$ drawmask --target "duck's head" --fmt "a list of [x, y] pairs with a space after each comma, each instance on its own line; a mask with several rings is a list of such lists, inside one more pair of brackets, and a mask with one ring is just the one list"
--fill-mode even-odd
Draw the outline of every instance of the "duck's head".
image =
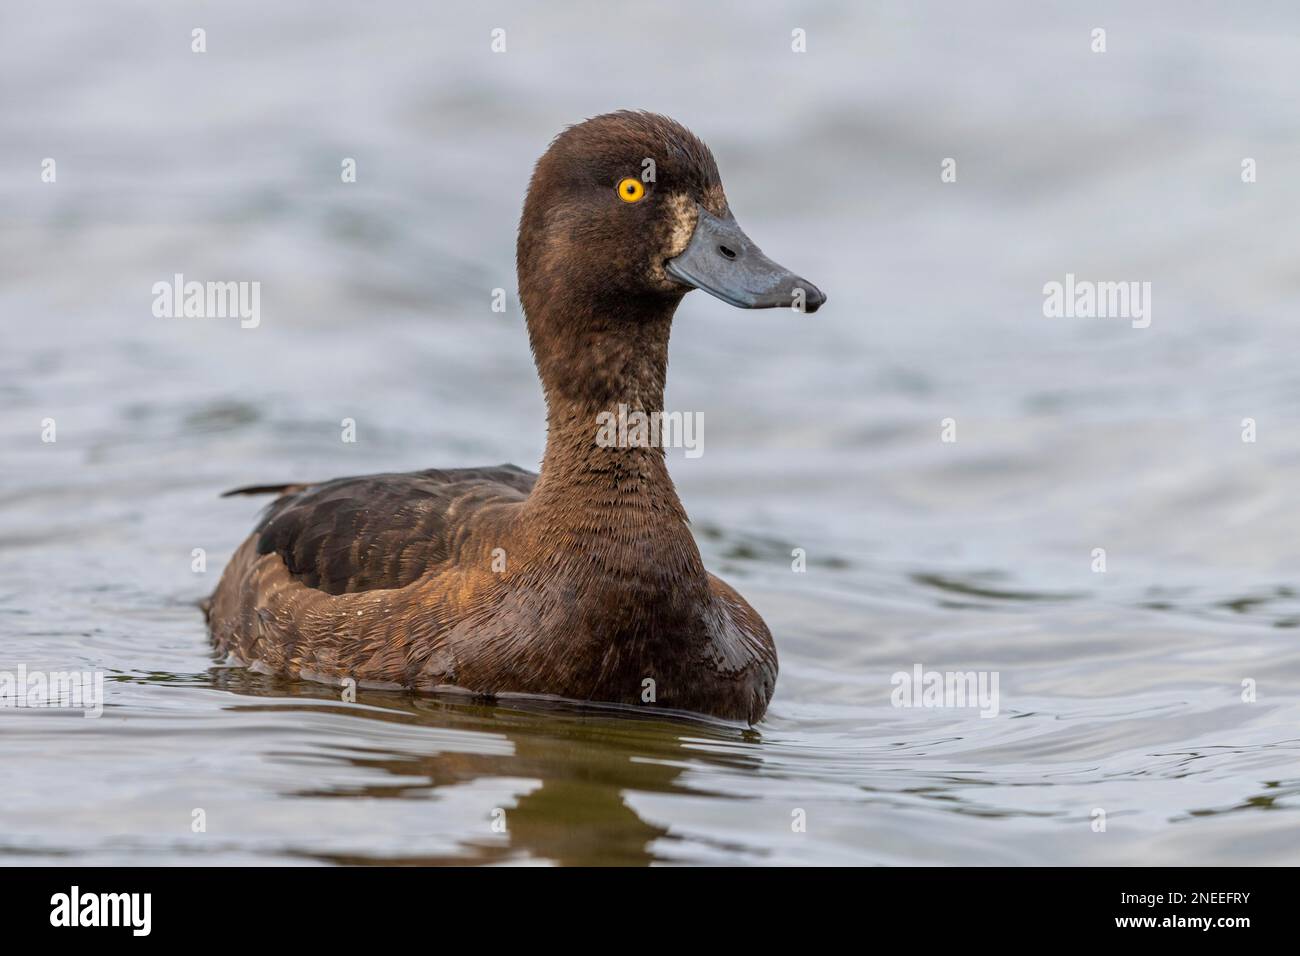
[[624, 111], [598, 116], [562, 131], [536, 165], [520, 224], [518, 259], [520, 289], [532, 325], [535, 312], [559, 301], [574, 311], [590, 305], [606, 314], [637, 313], [638, 303], [672, 307], [690, 289], [699, 288], [739, 308], [793, 307], [813, 313], [826, 299], [815, 285], [768, 258], [739, 226], [729, 209], [715, 161], [706, 145], [676, 121], [654, 114]]

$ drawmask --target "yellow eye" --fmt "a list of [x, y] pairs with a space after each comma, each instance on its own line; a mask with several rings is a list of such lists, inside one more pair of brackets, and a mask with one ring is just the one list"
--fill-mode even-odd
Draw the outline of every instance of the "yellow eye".
[[617, 191], [619, 196], [624, 202], [631, 203], [637, 202], [643, 198], [645, 193], [644, 186], [640, 180], [630, 177], [622, 179], [618, 184]]

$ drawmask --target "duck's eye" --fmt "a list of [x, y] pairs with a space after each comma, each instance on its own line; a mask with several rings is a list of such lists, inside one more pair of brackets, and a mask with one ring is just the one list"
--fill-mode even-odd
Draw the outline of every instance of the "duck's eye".
[[619, 196], [624, 202], [631, 203], [637, 202], [643, 198], [645, 194], [644, 186], [640, 180], [632, 177], [628, 177], [623, 179], [618, 183], [617, 190]]

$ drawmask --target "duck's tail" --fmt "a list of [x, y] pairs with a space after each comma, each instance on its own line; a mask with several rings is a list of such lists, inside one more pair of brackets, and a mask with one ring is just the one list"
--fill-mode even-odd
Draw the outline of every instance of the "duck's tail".
[[[273, 494], [281, 497], [287, 495], [294, 494], [305, 489], [312, 487], [312, 483], [286, 483], [280, 484], [249, 485], [231, 489], [220, 494], [222, 498], [237, 496], [269, 495]], [[209, 596], [198, 601], [197, 605], [204, 615], [210, 622], [213, 597]], [[274, 508], [274, 503], [267, 508]]]
[[310, 487], [311, 483], [289, 483], [283, 484], [249, 485], [229, 490], [222, 493], [220, 497], [247, 496], [269, 494], [285, 495], [295, 493]]

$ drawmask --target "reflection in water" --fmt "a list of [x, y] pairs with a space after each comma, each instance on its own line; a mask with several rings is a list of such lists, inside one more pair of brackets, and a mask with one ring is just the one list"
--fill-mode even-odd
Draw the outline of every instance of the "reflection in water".
[[[340, 754], [337, 759], [373, 778], [386, 773], [400, 781], [289, 791], [286, 797], [405, 799], [437, 795], [437, 790], [485, 778], [532, 778], [538, 783], [505, 812], [507, 842], [468, 839], [459, 854], [442, 856], [378, 856], [307, 854], [337, 864], [430, 865], [532, 858], [567, 865], [643, 865], [656, 861], [655, 841], [669, 837], [668, 829], [646, 822], [628, 805], [624, 792], [682, 793], [679, 781], [687, 759], [736, 770], [757, 767], [760, 761], [746, 754], [715, 755], [689, 748], [691, 740], [758, 741], [757, 732], [706, 720], [639, 715], [622, 708], [589, 707], [567, 702], [515, 702], [497, 705], [384, 692], [362, 692], [363, 711], [340, 704], [335, 710], [353, 717], [503, 736], [512, 746], [508, 753], [442, 751], [433, 753], [377, 752]], [[277, 699], [276, 703], [238, 705], [232, 709], [250, 713], [294, 711], [286, 697], [337, 700], [324, 686], [275, 680], [238, 668], [221, 667], [210, 670], [213, 686], [239, 695]], [[297, 709], [320, 713], [320, 705]]]

